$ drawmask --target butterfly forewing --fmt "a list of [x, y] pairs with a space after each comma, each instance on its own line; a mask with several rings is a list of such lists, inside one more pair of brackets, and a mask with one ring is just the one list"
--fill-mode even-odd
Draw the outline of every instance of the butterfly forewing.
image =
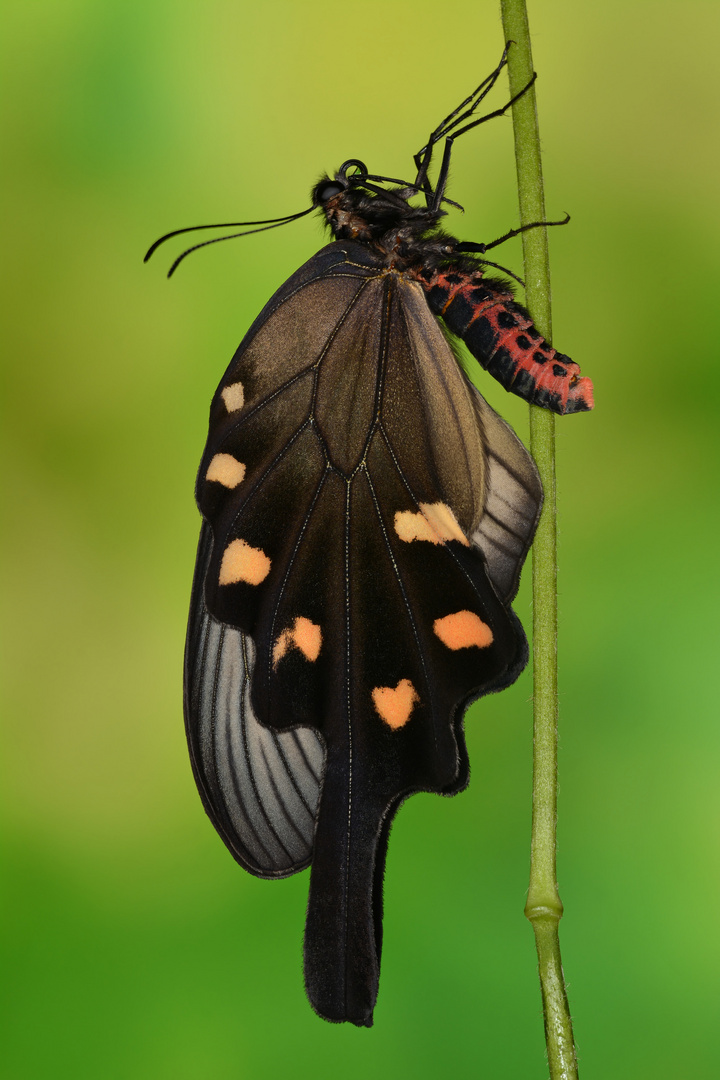
[[[525, 635], [507, 605], [532, 536], [541, 500], [538, 478], [524, 449], [464, 377], [415, 280], [384, 268], [364, 245], [336, 242], [316, 255], [273, 298], [234, 357], [213, 402], [209, 440], [198, 479], [198, 503], [213, 533], [212, 550], [202, 553], [194, 595], [196, 631], [191, 631], [188, 664], [191, 729], [210, 813], [235, 856], [256, 873], [281, 873], [307, 863], [313, 817], [316, 831], [306, 938], [306, 979], [312, 1003], [324, 1017], [369, 1023], [378, 982], [380, 884], [389, 819], [403, 797], [416, 790], [452, 792], [465, 785], [467, 770], [460, 720], [468, 700], [513, 681], [526, 659]], [[317, 813], [319, 762], [324, 745], [327, 759]], [[235, 786], [252, 791], [248, 798], [235, 794]]]
[[463, 532], [470, 535], [480, 519], [486, 493], [485, 477], [486, 449], [474, 407], [473, 390], [459, 366], [435, 318], [430, 315], [422, 290], [416, 282], [400, 279], [397, 286], [398, 295], [392, 314], [391, 360], [387, 368], [381, 415], [383, 426], [418, 501], [425, 502], [419, 472], [431, 468], [433, 472], [431, 483], [434, 494], [451, 508]]

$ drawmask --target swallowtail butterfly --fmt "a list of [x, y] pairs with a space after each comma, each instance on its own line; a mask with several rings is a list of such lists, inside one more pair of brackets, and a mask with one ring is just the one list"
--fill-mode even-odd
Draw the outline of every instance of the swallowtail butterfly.
[[[413, 183], [372, 174], [356, 159], [316, 183], [310, 209], [283, 219], [245, 224], [272, 228], [318, 208], [334, 238], [286, 281], [257, 317], [224, 374], [211, 406], [209, 436], [197, 479], [197, 499], [203, 518], [193, 589], [185, 661], [185, 720], [194, 773], [206, 811], [236, 861], [256, 876], [279, 879], [312, 865], [305, 937], [305, 980], [312, 1007], [327, 1020], [371, 1026], [378, 985], [382, 929], [382, 884], [390, 824], [403, 799], [418, 791], [456, 794], [469, 780], [462, 718], [470, 701], [513, 683], [527, 661], [527, 640], [510, 606], [541, 509], [542, 490], [533, 461], [510, 427], [492, 410], [458, 365], [448, 333], [459, 336], [482, 366], [516, 395], [562, 414], [592, 409], [592, 386], [575, 365], [543, 339], [504, 281], [486, 276], [488, 245], [463, 243], [439, 230], [453, 139], [512, 105], [478, 118], [474, 114], [506, 63], [507, 48], [497, 69], [433, 133], [415, 157], [417, 175]], [[442, 138], [446, 146], [437, 182], [427, 179], [433, 149]]]

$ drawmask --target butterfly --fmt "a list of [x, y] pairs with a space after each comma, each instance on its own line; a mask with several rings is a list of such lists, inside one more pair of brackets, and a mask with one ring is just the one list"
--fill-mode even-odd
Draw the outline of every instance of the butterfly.
[[[203, 519], [193, 586], [185, 659], [185, 716], [193, 771], [206, 811], [236, 861], [259, 878], [281, 878], [312, 866], [304, 946], [306, 992], [315, 1011], [327, 1020], [370, 1027], [377, 993], [382, 935], [382, 883], [391, 821], [405, 797], [420, 791], [455, 794], [469, 781], [462, 718], [470, 701], [513, 683], [529, 655], [523, 629], [510, 606], [542, 506], [542, 489], [534, 463], [518, 438], [469, 381], [454, 354], [450, 333], [459, 336], [483, 367], [517, 395], [562, 414], [592, 409], [592, 385], [575, 364], [543, 339], [505, 281], [486, 276], [487, 250], [523, 230], [517, 228], [489, 245], [461, 242], [440, 230], [453, 139], [511, 106], [478, 118], [474, 114], [506, 63], [507, 48], [497, 69], [441, 124], [414, 158], [417, 172], [413, 183], [371, 173], [355, 158], [315, 184], [309, 209], [272, 221], [243, 223], [271, 229], [315, 210], [322, 212], [334, 239], [287, 280], [259, 314], [235, 354], [211, 403], [208, 440], [198, 474], [196, 496]], [[446, 146], [436, 183], [427, 178], [434, 148], [442, 138]]]

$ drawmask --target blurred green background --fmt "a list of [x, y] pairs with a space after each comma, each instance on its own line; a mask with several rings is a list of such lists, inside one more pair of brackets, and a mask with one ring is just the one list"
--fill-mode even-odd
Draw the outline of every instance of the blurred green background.
[[[4, 43], [6, 376], [6, 748], [3, 784], [6, 868], [4, 1050], [8, 1079], [177, 1080], [295, 1077], [545, 1077], [546, 1070], [532, 933], [522, 914], [527, 884], [531, 765], [530, 677], [473, 709], [467, 719], [472, 786], [455, 800], [419, 795], [404, 806], [393, 829], [386, 879], [386, 933], [380, 996], [373, 1030], [328, 1025], [311, 1013], [303, 992], [300, 955], [308, 874], [278, 884], [254, 880], [234, 864], [203, 814], [186, 758], [181, 713], [181, 659], [198, 520], [192, 494], [211, 394], [243, 333], [268, 296], [325, 241], [317, 219], [200, 252], [168, 283], [169, 247], [145, 267], [141, 257], [154, 237], [185, 224], [273, 217], [303, 209], [315, 178], [352, 155], [390, 175], [405, 175], [431, 127], [494, 67], [503, 45], [498, 5], [494, 2], [245, 3], [240, 0], [40, 0], [6, 6]], [[610, 0], [596, 6], [537, 0], [530, 5], [549, 216], [572, 213], [572, 225], [551, 234], [555, 342], [595, 380], [597, 412], [559, 420], [561, 725], [559, 862], [564, 960], [584, 1080], [718, 1076], [718, 831], [717, 486], [718, 410], [717, 249], [717, 3]], [[448, 225], [463, 238], [490, 241], [517, 223], [511, 123], [499, 119], [456, 144], [451, 194], [468, 208]], [[488, 398], [525, 434], [527, 408], [479, 375]], [[511, 242], [500, 257], [521, 273], [519, 242]], [[516, 606], [528, 624], [527, 580]]]

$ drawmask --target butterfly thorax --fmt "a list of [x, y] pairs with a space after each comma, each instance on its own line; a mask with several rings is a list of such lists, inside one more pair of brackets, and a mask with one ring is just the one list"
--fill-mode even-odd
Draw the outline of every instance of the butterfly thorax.
[[437, 268], [451, 260], [456, 261], [457, 239], [439, 230], [438, 224], [445, 211], [431, 211], [424, 207], [412, 206], [408, 200], [415, 192], [411, 189], [392, 189], [386, 196], [369, 194], [356, 188], [348, 187], [319, 202], [327, 223], [336, 239], [364, 242], [377, 255], [379, 265], [399, 271]]

